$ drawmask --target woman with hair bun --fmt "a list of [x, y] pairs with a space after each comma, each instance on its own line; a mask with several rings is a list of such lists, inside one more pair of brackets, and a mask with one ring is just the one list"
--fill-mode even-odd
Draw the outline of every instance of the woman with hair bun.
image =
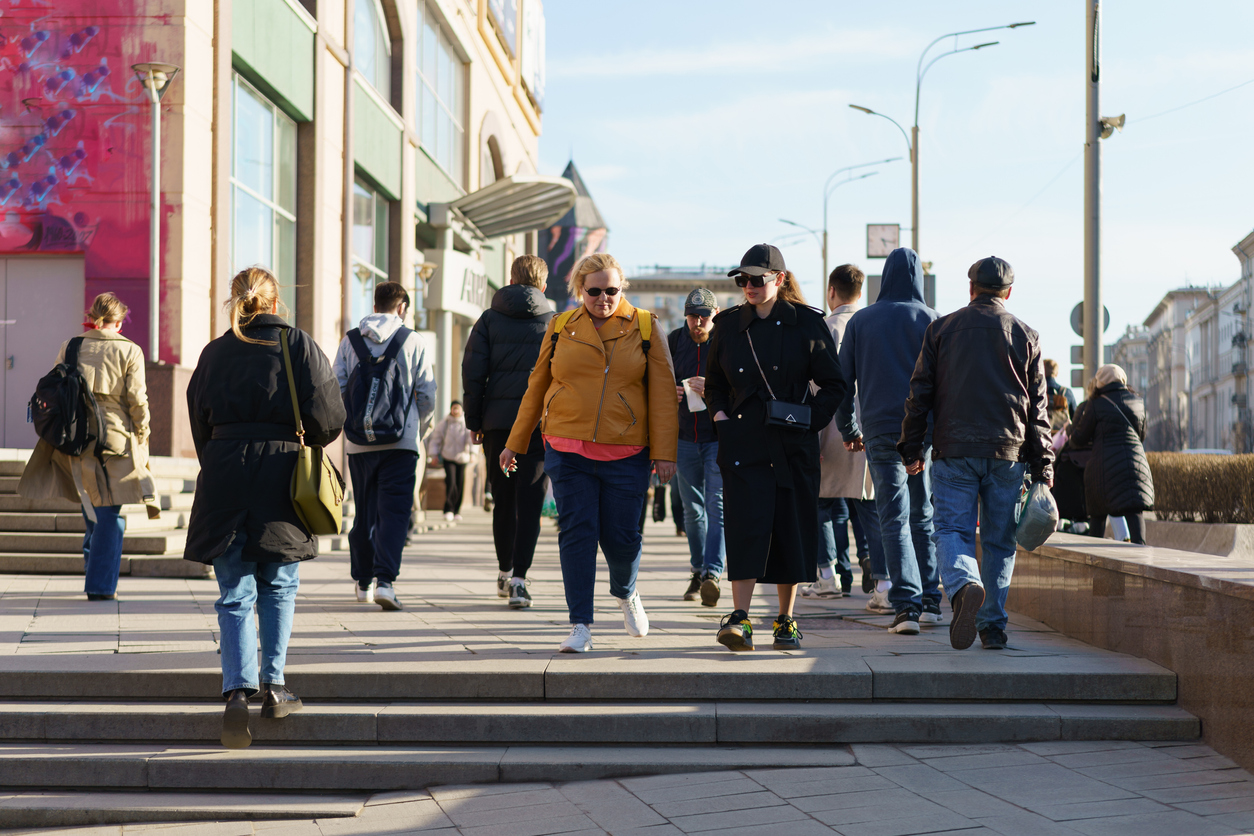
[[82, 505], [86, 529], [83, 545], [85, 564], [85, 592], [88, 600], [115, 600], [126, 522], [121, 513], [122, 505], [146, 503], [150, 518], [159, 516], [154, 485], [148, 466], [150, 422], [143, 353], [139, 346], [119, 333], [128, 316], [128, 307], [109, 291], [96, 297], [83, 324], [89, 330], [61, 345], [55, 363], [63, 363], [73, 343], [77, 366], [98, 403], [105, 425], [105, 438], [79, 456], [71, 457], [59, 452], [42, 439], [38, 442], [19, 483], [19, 494], [31, 499], [64, 498]]
[[[280, 718], [304, 706], [286, 687], [283, 673], [299, 583], [299, 562], [317, 556], [317, 539], [300, 523], [289, 492], [300, 444], [280, 339], [287, 341], [306, 445], [322, 447], [338, 438], [346, 416], [338, 384], [328, 359], [309, 335], [288, 325], [279, 315], [278, 282], [268, 270], [252, 266], [234, 276], [227, 304], [231, 329], [205, 347], [189, 383], [187, 397], [193, 437], [201, 467], [189, 523], [185, 559], [212, 564], [221, 594], [217, 602], [225, 710], [221, 740], [227, 748], [244, 748], [250, 744], [248, 699], [262, 692], [262, 718]], [[258, 665], [258, 632], [262, 659]]]

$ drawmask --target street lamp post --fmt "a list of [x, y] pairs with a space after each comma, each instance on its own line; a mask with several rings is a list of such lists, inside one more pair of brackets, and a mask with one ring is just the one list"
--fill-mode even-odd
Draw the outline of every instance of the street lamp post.
[[156, 63], [142, 63], [131, 66], [146, 91], [152, 105], [151, 118], [152, 148], [151, 173], [150, 262], [149, 312], [150, 324], [149, 359], [155, 363], [160, 362], [159, 356], [160, 318], [159, 314], [160, 294], [160, 225], [161, 212], [160, 191], [160, 102], [180, 68], [172, 64]]
[[823, 282], [828, 279], [828, 207], [831, 194], [842, 185], [872, 176], [879, 172], [869, 172], [856, 177], [851, 176], [833, 184], [833, 180], [840, 174], [854, 171], [861, 168], [893, 162], [901, 159], [899, 156], [878, 161], [844, 167], [833, 172], [825, 182], [823, 206], [823, 233], [822, 248]]
[[[911, 233], [912, 249], [919, 253], [919, 107], [922, 81], [928, 70], [938, 61], [951, 55], [997, 45], [998, 41], [983, 43], [968, 47], [957, 48], [956, 41], [959, 36], [1034, 25], [1036, 21], [1030, 21], [945, 34], [937, 38], [929, 44], [921, 54], [916, 69], [916, 95], [914, 113], [914, 122], [909, 135], [899, 123], [886, 115], [865, 107], [851, 104], [851, 108], [868, 114], [882, 117], [893, 123], [901, 132], [906, 141], [912, 165], [911, 214]], [[955, 48], [932, 58], [927, 64], [923, 63], [931, 49], [940, 42], [951, 37], [955, 40]]]

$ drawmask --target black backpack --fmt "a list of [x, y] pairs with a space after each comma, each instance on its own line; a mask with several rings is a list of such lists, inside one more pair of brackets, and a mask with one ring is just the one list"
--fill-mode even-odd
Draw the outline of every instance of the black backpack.
[[406, 390], [396, 357], [412, 331], [402, 325], [393, 336], [384, 352], [378, 358], [372, 355], [358, 328], [350, 330], [347, 336], [358, 358], [358, 364], [350, 373], [342, 397], [347, 416], [344, 428], [345, 436], [354, 443], [365, 446], [393, 444], [401, 440], [413, 399], [412, 392]]
[[79, 350], [84, 338], [80, 336], [69, 341], [66, 348], [64, 360], [38, 382], [36, 390], [28, 405], [28, 416], [40, 438], [62, 453], [71, 456], [81, 456], [93, 442], [100, 440], [96, 453], [100, 454], [105, 438], [104, 416], [77, 363]]

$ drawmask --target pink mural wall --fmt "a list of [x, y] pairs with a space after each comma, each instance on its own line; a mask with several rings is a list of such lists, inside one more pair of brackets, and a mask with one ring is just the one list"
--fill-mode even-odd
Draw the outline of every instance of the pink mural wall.
[[[178, 31], [169, 17], [152, 13], [157, 3], [140, 0], [0, 0], [0, 256], [82, 253], [87, 277], [85, 307], [98, 292], [115, 291], [132, 309], [124, 333], [148, 352], [149, 167], [151, 106], [130, 65], [158, 60], [180, 64]], [[171, 136], [170, 106], [181, 99], [178, 78], [163, 102], [163, 136]], [[162, 360], [178, 362], [177, 343], [163, 319]], [[163, 180], [174, 182], [163, 162]], [[170, 42], [159, 48], [153, 37]]]

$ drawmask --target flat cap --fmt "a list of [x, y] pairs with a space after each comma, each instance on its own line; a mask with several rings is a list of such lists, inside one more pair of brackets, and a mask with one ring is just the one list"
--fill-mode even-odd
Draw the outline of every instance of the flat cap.
[[982, 286], [992, 288], [1003, 288], [1011, 286], [1014, 281], [1014, 273], [1012, 268], [1006, 260], [993, 256], [978, 261], [971, 266], [968, 272], [969, 279]]

